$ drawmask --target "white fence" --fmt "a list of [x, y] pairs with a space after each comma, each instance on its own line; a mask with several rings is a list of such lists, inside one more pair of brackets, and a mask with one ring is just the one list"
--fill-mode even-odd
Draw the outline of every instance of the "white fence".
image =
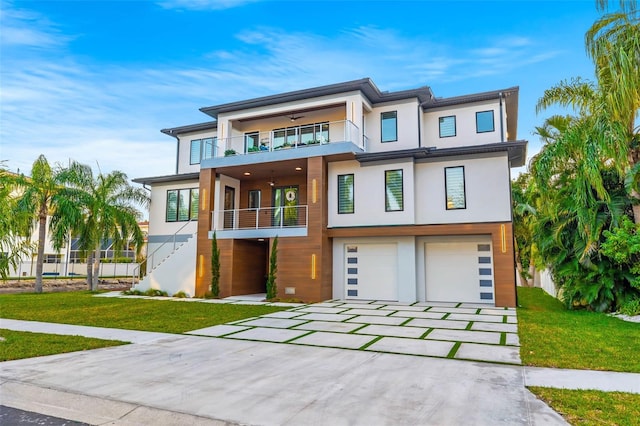
[[[43, 273], [45, 277], [70, 276], [86, 276], [87, 270], [87, 263], [45, 263], [43, 266]], [[104, 263], [100, 262], [99, 277], [124, 276], [130, 276], [139, 263]], [[9, 277], [31, 277], [35, 276], [36, 266], [36, 262], [21, 262], [16, 269], [10, 269]]]

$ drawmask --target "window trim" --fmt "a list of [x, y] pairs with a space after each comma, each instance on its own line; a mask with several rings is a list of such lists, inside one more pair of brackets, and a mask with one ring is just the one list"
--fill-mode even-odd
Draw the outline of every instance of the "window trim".
[[[381, 121], [380, 122], [380, 127], [381, 143], [397, 142], [398, 140], [398, 119], [397, 110], [393, 110], [395, 111], [391, 111], [381, 112], [380, 117]], [[384, 135], [383, 124], [385, 119], [384, 116], [386, 114], [394, 114], [395, 133], [395, 138], [393, 139], [386, 140], [384, 139]]]
[[[170, 189], [166, 190], [165, 211], [165, 223], [186, 222], [192, 221], [198, 219], [198, 208], [200, 199], [199, 198], [199, 188], [188, 188]], [[187, 204], [188, 204], [187, 219], [180, 219], [180, 191], [187, 191], [189, 192]], [[171, 192], [176, 192], [176, 210], [174, 218], [169, 218], [168, 212], [169, 196]], [[198, 199], [195, 204], [193, 198], [194, 196], [194, 192], [198, 192]], [[194, 210], [194, 203], [196, 208]]]
[[[385, 170], [385, 212], [395, 212], [404, 211], [404, 169], [395, 169], [391, 170]], [[400, 172], [400, 186], [401, 190], [400, 209], [391, 209], [389, 203], [388, 193], [387, 189], [389, 184], [388, 181], [388, 177], [390, 172]]]
[[[457, 135], [457, 120], [456, 115], [448, 115], [450, 116], [446, 116], [438, 117], [439, 129], [439, 137], [441, 138], [456, 137]], [[451, 135], [443, 136], [442, 133], [441, 122], [440, 120], [448, 118], [452, 118], [451, 117], [453, 118], [453, 134]]]
[[[495, 117], [494, 110], [487, 110], [485, 111], [478, 111], [474, 114], [476, 114], [476, 133], [488, 133], [495, 132]], [[481, 114], [485, 113], [489, 113], [490, 112], [491, 113], [492, 121], [491, 120], [492, 124], [491, 130], [486, 130], [480, 131], [478, 127], [478, 115]]]
[[[466, 199], [466, 182], [465, 165], [457, 166], [444, 167], [444, 172], [445, 194], [445, 206], [446, 210], [463, 210], [467, 208]], [[462, 169], [463, 196], [463, 202], [464, 202], [462, 207], [449, 207], [447, 198], [448, 194], [448, 190], [447, 171], [449, 169]]]
[[[339, 174], [337, 177], [337, 214], [355, 214], [355, 175], [352, 173], [349, 174]], [[340, 199], [340, 187], [341, 177], [345, 177], [350, 175], [352, 178], [351, 184], [352, 186], [352, 190], [351, 211], [346, 210], [344, 211], [341, 210]]]

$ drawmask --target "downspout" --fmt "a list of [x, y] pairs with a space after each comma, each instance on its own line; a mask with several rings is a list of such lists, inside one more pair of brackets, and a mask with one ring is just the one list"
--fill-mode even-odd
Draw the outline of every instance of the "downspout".
[[499, 94], [499, 98], [500, 126], [501, 142], [505, 141], [504, 127], [503, 116], [503, 94], [501, 91]]
[[422, 104], [418, 103], [417, 113], [418, 117], [418, 146], [420, 149], [421, 145], [421, 105]]
[[176, 161], [175, 173], [176, 175], [178, 174], [179, 166], [179, 141], [180, 143], [178, 136], [177, 136], [173, 134], [173, 130], [169, 130], [170, 136], [174, 137], [176, 140], [176, 157], [175, 155]]

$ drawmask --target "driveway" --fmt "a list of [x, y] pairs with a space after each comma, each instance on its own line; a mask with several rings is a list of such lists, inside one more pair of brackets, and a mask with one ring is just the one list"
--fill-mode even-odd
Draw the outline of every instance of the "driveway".
[[[462, 305], [448, 306], [373, 303], [359, 304], [331, 301], [192, 332], [223, 337], [188, 335], [159, 336], [130, 345], [1, 363], [1, 398], [6, 405], [93, 424], [167, 424], [343, 425], [496, 425], [567, 424], [558, 415], [526, 390], [523, 371], [513, 353], [518, 351], [514, 331], [517, 316], [509, 310]], [[494, 359], [486, 359], [493, 350], [503, 354]]]

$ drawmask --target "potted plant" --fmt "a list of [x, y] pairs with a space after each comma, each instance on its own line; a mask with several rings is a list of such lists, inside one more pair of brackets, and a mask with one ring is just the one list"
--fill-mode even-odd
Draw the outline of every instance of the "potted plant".
[[257, 146], [252, 146], [248, 148], [248, 152], [250, 153], [255, 152], [259, 152], [260, 150], [261, 149]]
[[238, 153], [233, 149], [226, 149], [224, 155], [225, 157], [230, 156], [236, 155]]

